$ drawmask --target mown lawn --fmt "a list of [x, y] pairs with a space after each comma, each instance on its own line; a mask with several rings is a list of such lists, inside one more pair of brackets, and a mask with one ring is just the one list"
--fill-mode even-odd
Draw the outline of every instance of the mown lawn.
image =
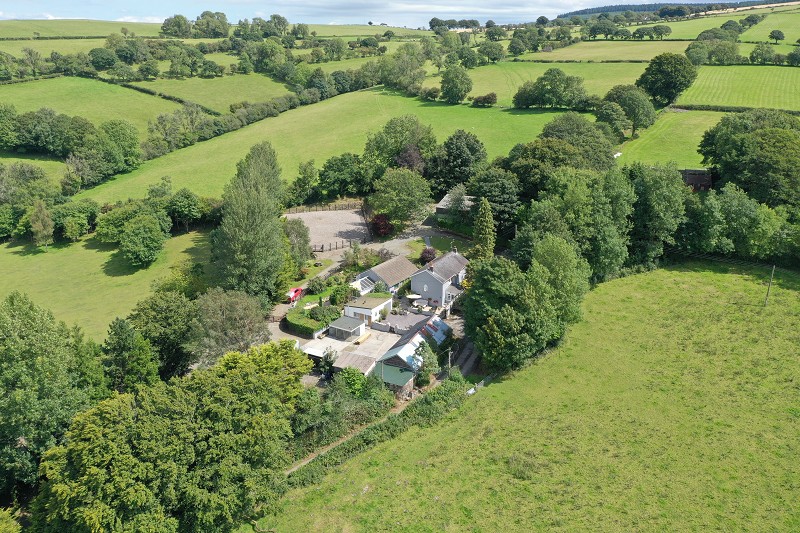
[[683, 53], [689, 43], [677, 41], [627, 41], [587, 40], [580, 43], [555, 50], [551, 52], [542, 52], [530, 53], [520, 56], [521, 59], [552, 60], [573, 60], [590, 61], [613, 60], [650, 60], [655, 56], [664, 52]]
[[[619, 84], [633, 84], [647, 66], [646, 64], [626, 63], [612, 63], [608, 64], [592, 63], [560, 63], [550, 64], [506, 61], [473, 69], [468, 71], [473, 83], [473, 88], [470, 94], [474, 96], [495, 92], [498, 97], [498, 105], [510, 107], [515, 93], [525, 81], [534, 80], [551, 68], [559, 68], [567, 74], [581, 76], [584, 80], [584, 85], [588, 93], [603, 96], [612, 87]], [[424, 86], [440, 86], [441, 78], [437, 76], [428, 78], [425, 82]]]
[[[263, 102], [289, 92], [286, 86], [262, 74], [253, 73], [248, 75], [227, 75], [220, 77], [208, 79], [198, 77], [182, 79], [159, 79], [152, 81], [138, 82], [134, 84], [143, 87], [203, 105], [222, 113], [229, 113], [231, 104], [244, 101], [255, 102]], [[238, 62], [235, 57], [215, 53], [211, 59], [227, 68], [229, 64]], [[228, 58], [222, 62], [223, 56]]]
[[623, 144], [619, 149], [622, 154], [618, 159], [619, 165], [640, 161], [648, 163], [663, 163], [674, 161], [680, 169], [690, 168], [695, 169], [703, 168], [701, 164], [702, 157], [697, 151], [703, 133], [715, 125], [723, 117], [725, 113], [698, 111], [671, 111], [666, 109], [659, 114], [654, 125], [638, 133], [639, 137]]
[[96, 125], [108, 120], [125, 119], [136, 126], [142, 139], [146, 138], [148, 121], [155, 118], [158, 114], [171, 112], [179, 108], [179, 104], [129, 89], [90, 79], [75, 77], [62, 77], [0, 86], [0, 102], [13, 104], [20, 113], [48, 107], [59, 113], [82, 116]]
[[3, 244], [0, 249], [0, 298], [15, 290], [26, 292], [38, 305], [51, 309], [57, 319], [81, 326], [88, 336], [100, 341], [105, 337], [108, 324], [116, 317], [124, 317], [132, 310], [136, 303], [150, 293], [153, 281], [166, 276], [172, 266], [187, 260], [207, 262], [209, 254], [207, 233], [192, 232], [169, 239], [157, 261], [145, 269], [133, 269], [113, 246], [105, 245], [90, 237], [76, 243], [49, 247], [47, 252], [37, 250], [30, 245]]
[[145, 163], [138, 169], [81, 194], [102, 202], [145, 196], [148, 185], [158, 182], [163, 175], [171, 176], [174, 189], [187, 186], [201, 195], [221, 195], [224, 186], [235, 173], [236, 163], [246, 155], [252, 145], [269, 140], [276, 149], [285, 180], [292, 181], [296, 175], [299, 163], [313, 158], [319, 167], [327, 158], [349, 151], [361, 154], [368, 134], [379, 130], [390, 118], [405, 114], [416, 114], [424, 124], [431, 124], [440, 142], [459, 128], [475, 133], [485, 144], [490, 158], [507, 153], [516, 143], [530, 141], [539, 134], [545, 124], [557, 116], [557, 112], [521, 112], [498, 109], [478, 109], [463, 105], [452, 106], [441, 103], [426, 102], [377, 88], [343, 95], [315, 104], [299, 108], [256, 123], [242, 129], [178, 151]]
[[27, 38], [33, 38], [36, 31], [43, 37], [76, 36], [104, 36], [114, 33], [120, 33], [123, 26], [138, 36], [147, 37], [154, 37], [159, 35], [161, 23], [146, 23], [111, 21], [65, 19], [58, 20], [6, 20], [0, 21], [0, 37]]
[[677, 100], [676, 104], [700, 104], [773, 108], [795, 110], [800, 110], [800, 68], [791, 67], [753, 65], [745, 66], [705, 66], [700, 68], [697, 79]]
[[700, 263], [688, 263], [599, 285], [584, 302], [584, 320], [572, 327], [562, 345], [536, 364], [489, 385], [434, 428], [410, 431], [334, 469], [317, 485], [293, 491], [281, 502], [277, 516], [259, 521], [259, 530], [282, 531], [720, 531], [797, 531], [800, 527], [800, 504], [796, 495], [800, 479], [800, 406], [798, 396], [800, 325], [800, 277], [778, 274], [767, 308], [762, 307], [769, 272]]

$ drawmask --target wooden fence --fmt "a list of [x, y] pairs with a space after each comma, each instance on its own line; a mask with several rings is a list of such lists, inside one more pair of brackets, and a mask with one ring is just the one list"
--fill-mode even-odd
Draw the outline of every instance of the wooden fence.
[[351, 210], [358, 210], [362, 209], [362, 202], [347, 202], [343, 203], [328, 204], [305, 206], [297, 206], [289, 208], [284, 211], [284, 214], [291, 214], [311, 212], [326, 211]]
[[312, 252], [323, 252], [351, 248], [356, 244], [364, 244], [368, 242], [367, 238], [359, 240], [341, 240], [327, 243], [317, 244], [312, 244], [311, 246]]

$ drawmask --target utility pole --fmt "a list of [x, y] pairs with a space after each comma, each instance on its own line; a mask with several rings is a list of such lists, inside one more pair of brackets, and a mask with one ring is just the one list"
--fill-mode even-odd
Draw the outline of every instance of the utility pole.
[[770, 293], [771, 287], [773, 280], [775, 269], [775, 265], [773, 265], [773, 266], [767, 291], [764, 303], [764, 307], [768, 306], [767, 305]]

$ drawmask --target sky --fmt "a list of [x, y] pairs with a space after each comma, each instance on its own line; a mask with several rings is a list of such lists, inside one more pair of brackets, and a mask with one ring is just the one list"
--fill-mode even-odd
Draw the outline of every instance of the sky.
[[636, 0], [587, 0], [503, 0], [496, 3], [483, 0], [390, 0], [377, 1], [363, 0], [306, 0], [300, 1], [284, 0], [270, 5], [262, 0], [214, 0], [202, 3], [185, 0], [167, 2], [156, 0], [0, 0], [0, 19], [83, 18], [132, 22], [161, 22], [167, 17], [180, 12], [193, 20], [204, 10], [225, 12], [231, 22], [258, 16], [266, 18], [273, 13], [281, 14], [292, 23], [300, 22], [319, 24], [365, 24], [369, 21], [413, 28], [426, 26], [431, 17], [463, 19], [477, 19], [483, 23], [488, 19], [503, 23], [531, 21], [542, 15], [552, 18], [561, 13], [594, 6], [623, 3], [642, 3]]

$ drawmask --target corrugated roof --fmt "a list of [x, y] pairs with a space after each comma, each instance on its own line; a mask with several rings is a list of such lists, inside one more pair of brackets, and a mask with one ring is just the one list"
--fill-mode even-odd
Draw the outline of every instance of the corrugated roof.
[[353, 331], [365, 323], [362, 320], [350, 317], [342, 316], [329, 324], [329, 327], [346, 331]]
[[469, 261], [463, 256], [457, 252], [449, 252], [435, 259], [427, 264], [415, 273], [426, 271], [432, 271], [432, 273], [443, 281], [448, 280], [463, 270], [468, 265]]
[[392, 287], [404, 281], [412, 276], [418, 269], [413, 263], [403, 256], [397, 256], [370, 269], [373, 273], [385, 282], [387, 286]]
[[358, 370], [363, 374], [367, 375], [374, 366], [377, 360], [357, 353], [343, 352], [344, 353], [339, 353], [333, 364], [334, 367], [339, 369], [348, 368], [354, 368]]

